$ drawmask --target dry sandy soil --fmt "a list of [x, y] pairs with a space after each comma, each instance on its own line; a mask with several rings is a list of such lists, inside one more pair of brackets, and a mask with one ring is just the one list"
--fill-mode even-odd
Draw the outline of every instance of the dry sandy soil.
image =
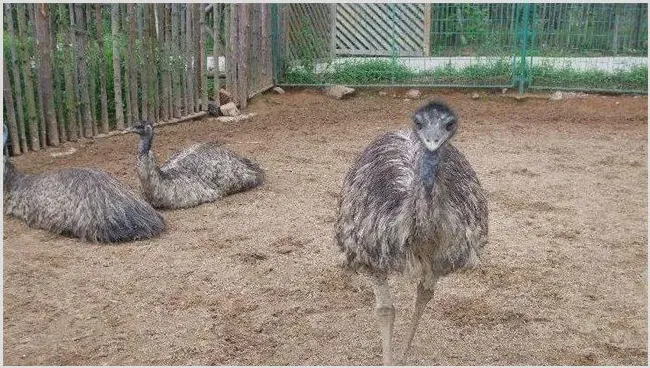
[[[192, 209], [163, 212], [169, 228], [157, 239], [110, 246], [95, 245], [29, 228], [17, 219], [4, 215], [4, 363], [10, 365], [239, 365], [338, 365], [381, 364], [380, 338], [374, 314], [374, 294], [362, 278], [345, 274], [339, 267], [333, 237], [338, 190], [351, 161], [378, 133], [408, 126], [409, 114], [423, 102], [380, 96], [369, 90], [347, 101], [330, 100], [313, 91], [296, 90], [283, 95], [261, 95], [247, 109], [258, 114], [252, 121], [226, 124], [210, 119], [159, 128], [154, 147], [160, 162], [176, 150], [196, 142], [214, 140], [263, 164], [268, 179], [264, 187]], [[436, 91], [426, 96], [442, 95], [458, 112], [463, 122], [455, 141], [472, 163], [489, 194], [490, 242], [480, 269], [444, 279], [423, 317], [407, 364], [480, 365], [647, 365], [647, 97], [594, 96], [556, 101], [533, 98], [523, 101], [487, 93], [475, 101], [466, 92]], [[49, 150], [15, 158], [16, 167], [30, 173], [65, 167], [82, 166], [103, 168], [138, 192], [135, 165], [136, 136], [129, 135], [70, 145], [79, 149], [70, 156], [52, 157]], [[393, 282], [397, 309], [396, 348], [402, 345], [416, 285], [399, 277]]]

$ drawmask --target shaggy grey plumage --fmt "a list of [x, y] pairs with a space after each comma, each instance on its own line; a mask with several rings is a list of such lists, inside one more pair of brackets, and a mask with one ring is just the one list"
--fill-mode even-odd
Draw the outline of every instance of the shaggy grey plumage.
[[[4, 203], [6, 212], [24, 220], [29, 226], [47, 230], [57, 234], [71, 235], [93, 243], [114, 243], [149, 238], [157, 235], [165, 229], [163, 218], [148, 203], [132, 194], [127, 188], [105, 172], [93, 169], [75, 168], [57, 170], [31, 175], [19, 173], [5, 155], [4, 160]], [[7, 139], [5, 134], [4, 140], [5, 144]]]
[[128, 130], [135, 131], [140, 137], [137, 159], [138, 172], [145, 198], [156, 208], [172, 209], [193, 207], [206, 202], [214, 201], [231, 194], [248, 190], [261, 185], [264, 179], [264, 172], [257, 164], [230, 151], [221, 147], [216, 143], [201, 143], [193, 145], [182, 151], [176, 153], [159, 168], [151, 149], [154, 136], [154, 128], [150, 122], [140, 122]]
[[344, 181], [339, 206], [339, 215], [336, 227], [336, 237], [339, 249], [345, 257], [345, 267], [369, 275], [374, 286], [383, 342], [384, 364], [392, 364], [392, 333], [394, 314], [387, 278], [392, 273], [409, 274], [419, 278], [415, 309], [403, 356], [407, 354], [424, 307], [431, 298], [437, 279], [454, 271], [475, 266], [479, 261], [480, 252], [487, 242], [488, 230], [488, 210], [485, 194], [474, 171], [463, 155], [448, 141], [458, 129], [458, 117], [445, 103], [434, 101], [420, 108], [413, 116], [413, 126], [411, 130], [391, 132], [379, 137], [365, 149], [349, 171]]

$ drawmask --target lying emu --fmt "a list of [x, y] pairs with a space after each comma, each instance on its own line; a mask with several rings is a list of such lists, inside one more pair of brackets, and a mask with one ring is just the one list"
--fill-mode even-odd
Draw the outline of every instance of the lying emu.
[[437, 279], [455, 271], [474, 266], [479, 262], [479, 253], [488, 241], [488, 209], [485, 194], [474, 171], [463, 155], [449, 141], [458, 129], [458, 117], [446, 104], [434, 101], [420, 108], [413, 116], [413, 128], [409, 131], [391, 132], [379, 137], [367, 147], [353, 165], [345, 178], [339, 204], [339, 214], [336, 231], [338, 247], [346, 259], [345, 267], [370, 275], [376, 298], [376, 312], [380, 323], [384, 364], [392, 364], [392, 335], [395, 312], [387, 279], [393, 273], [413, 275], [419, 278], [415, 306], [403, 354], [404, 359], [408, 352], [420, 318], [427, 303], [432, 298]]
[[[29, 226], [47, 230], [57, 234], [71, 235], [93, 243], [114, 243], [149, 238], [157, 235], [165, 229], [163, 218], [148, 203], [132, 194], [126, 187], [109, 175], [99, 170], [80, 168], [61, 169], [32, 175], [23, 174], [18, 171], [5, 155], [4, 160], [4, 201], [6, 213], [13, 215], [24, 220]], [[3, 145], [7, 144], [7, 129], [5, 125], [3, 137]]]
[[211, 202], [231, 194], [248, 190], [261, 185], [264, 179], [264, 172], [258, 165], [245, 158], [240, 157], [234, 153], [221, 147], [216, 143], [200, 143], [193, 145], [182, 151], [176, 153], [159, 168], [151, 149], [154, 136], [154, 128], [152, 123], [147, 121], [138, 123], [126, 131], [135, 131], [140, 137], [137, 159], [139, 177], [142, 185], [145, 198], [156, 208], [175, 209], [193, 207], [207, 202]]

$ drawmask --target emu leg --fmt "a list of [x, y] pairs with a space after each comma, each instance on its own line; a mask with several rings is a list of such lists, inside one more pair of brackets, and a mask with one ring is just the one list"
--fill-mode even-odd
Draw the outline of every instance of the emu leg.
[[383, 365], [392, 365], [392, 337], [395, 314], [395, 310], [393, 306], [391, 294], [386, 276], [373, 276], [372, 279], [374, 291], [376, 299], [376, 312], [379, 324], [382, 338], [382, 347]]
[[407, 336], [407, 340], [402, 355], [402, 363], [406, 359], [412, 343], [419, 321], [428, 302], [432, 299], [438, 278], [433, 275], [427, 275], [424, 279], [420, 281], [417, 288], [417, 292], [414, 310], [411, 321], [411, 325]]

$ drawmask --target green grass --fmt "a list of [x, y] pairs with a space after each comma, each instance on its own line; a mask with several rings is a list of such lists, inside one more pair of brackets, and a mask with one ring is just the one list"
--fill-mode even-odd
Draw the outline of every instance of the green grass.
[[[364, 85], [368, 86], [385, 84], [434, 86], [439, 85], [478, 86], [489, 86], [512, 85], [516, 84], [519, 67], [511, 64], [508, 58], [501, 58], [494, 62], [473, 64], [465, 67], [455, 67], [451, 64], [417, 72], [400, 63], [387, 60], [376, 60], [345, 62], [333, 66], [325, 72], [317, 74], [302, 68], [291, 69], [285, 75], [283, 84], [310, 84], [314, 85], [331, 84]], [[565, 66], [559, 66], [545, 62], [537, 64], [533, 64], [528, 71], [531, 87], [548, 87], [591, 90], [634, 91], [647, 91], [648, 75], [646, 65], [626, 70], [618, 70], [614, 72], [608, 72], [597, 70], [580, 70]]]
[[530, 70], [531, 80], [531, 86], [540, 87], [575, 88], [583, 89], [587, 90], [592, 89], [608, 89], [626, 91], [634, 90], [641, 91], [647, 91], [648, 81], [648, 70], [647, 66], [640, 66], [627, 70], [617, 70], [613, 72], [607, 72], [599, 70], [578, 70], [574, 69], [569, 66], [558, 67], [544, 62], [538, 65], [533, 64]]

